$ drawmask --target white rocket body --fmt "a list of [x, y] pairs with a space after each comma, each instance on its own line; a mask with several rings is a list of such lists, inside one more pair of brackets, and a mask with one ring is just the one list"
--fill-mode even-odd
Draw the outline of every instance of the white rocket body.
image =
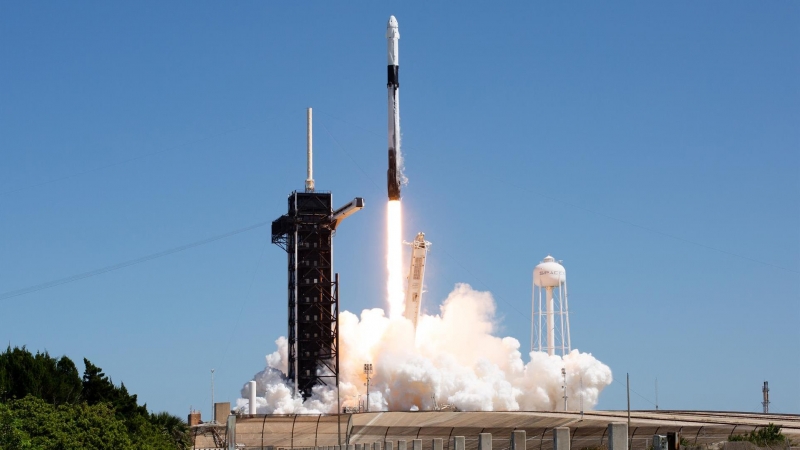
[[387, 173], [387, 187], [389, 200], [400, 200], [401, 171], [399, 102], [399, 41], [400, 35], [397, 21], [394, 16], [391, 16], [387, 25], [386, 37], [387, 41], [387, 81], [388, 103], [388, 147], [389, 165]]

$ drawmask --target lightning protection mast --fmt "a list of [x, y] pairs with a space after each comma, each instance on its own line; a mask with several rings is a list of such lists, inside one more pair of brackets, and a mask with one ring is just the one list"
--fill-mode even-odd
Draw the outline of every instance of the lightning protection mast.
[[373, 363], [364, 363], [364, 372], [366, 379], [366, 402], [365, 411], [369, 413], [369, 391], [370, 383], [373, 371]]
[[566, 369], [562, 367], [561, 371], [563, 379], [563, 387], [562, 385], [563, 391], [564, 407], [564, 411], [568, 411], [568, 401], [567, 388]]

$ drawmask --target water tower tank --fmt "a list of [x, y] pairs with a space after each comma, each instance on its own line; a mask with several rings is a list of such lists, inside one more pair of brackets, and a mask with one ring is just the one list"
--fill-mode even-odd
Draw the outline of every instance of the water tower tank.
[[553, 257], [548, 255], [534, 269], [534, 285], [541, 287], [557, 287], [566, 280], [566, 274], [565, 269], [562, 265], [555, 261]]

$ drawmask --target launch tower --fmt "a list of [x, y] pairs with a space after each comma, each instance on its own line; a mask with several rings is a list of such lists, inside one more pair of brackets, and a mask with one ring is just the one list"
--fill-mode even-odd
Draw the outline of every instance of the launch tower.
[[288, 376], [294, 387], [295, 395], [299, 393], [306, 399], [310, 396], [315, 385], [338, 385], [338, 315], [339, 311], [338, 274], [333, 273], [332, 239], [337, 226], [346, 217], [363, 208], [365, 202], [360, 197], [334, 212], [332, 208], [332, 193], [315, 191], [312, 173], [312, 111], [308, 108], [308, 174], [305, 192], [293, 191], [288, 198], [288, 213], [272, 222], [272, 242], [285, 250], [288, 256]]

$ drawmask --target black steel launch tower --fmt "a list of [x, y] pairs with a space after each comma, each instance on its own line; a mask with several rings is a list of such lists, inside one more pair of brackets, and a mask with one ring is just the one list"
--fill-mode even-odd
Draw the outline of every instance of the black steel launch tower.
[[305, 399], [311, 396], [313, 387], [319, 385], [337, 386], [339, 369], [338, 346], [338, 314], [339, 310], [338, 275], [333, 273], [332, 246], [334, 233], [340, 221], [364, 207], [363, 198], [357, 198], [335, 212], [332, 208], [332, 194], [328, 192], [315, 192], [311, 169], [311, 108], [308, 113], [309, 141], [309, 166], [305, 192], [293, 191], [288, 198], [288, 213], [272, 222], [272, 242], [288, 252], [288, 378], [294, 384], [295, 394], [301, 394]]

